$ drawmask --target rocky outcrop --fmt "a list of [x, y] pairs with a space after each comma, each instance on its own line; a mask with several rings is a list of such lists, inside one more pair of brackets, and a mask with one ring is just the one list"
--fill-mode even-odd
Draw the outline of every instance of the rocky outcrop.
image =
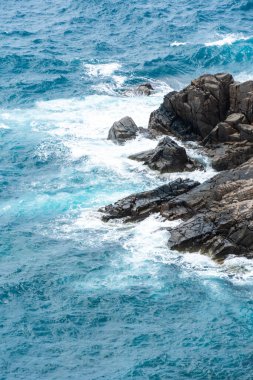
[[[229, 109], [229, 87], [233, 82], [233, 77], [229, 74], [217, 74], [215, 75], [204, 75], [191, 82], [191, 84], [181, 91], [169, 93], [164, 99], [162, 107], [167, 113], [173, 115], [181, 120], [187, 127], [188, 133], [199, 136], [204, 139], [218, 123], [224, 120]], [[159, 120], [154, 121], [154, 115], [153, 115], [149, 125], [152, 130], [155, 124], [159, 124]], [[167, 128], [173, 133], [171, 129], [171, 122], [167, 123], [165, 122]]]
[[199, 183], [188, 179], [184, 180], [178, 179], [166, 185], [161, 186], [153, 190], [131, 195], [112, 204], [98, 210], [104, 213], [103, 217], [102, 217], [105, 222], [111, 219], [124, 218], [125, 221], [132, 221], [141, 220], [147, 217], [152, 213], [159, 211], [162, 204], [169, 201], [177, 196], [186, 192], [199, 185]]
[[170, 230], [170, 235], [169, 244], [171, 248], [180, 250], [195, 251], [200, 249], [204, 252], [209, 252], [215, 259], [224, 259], [228, 254], [241, 255], [249, 257], [253, 257], [253, 159], [235, 169], [227, 171], [221, 173], [187, 193], [179, 196], [172, 200], [161, 206], [161, 214], [169, 220], [180, 219], [185, 220], [177, 227]]
[[201, 168], [201, 165], [196, 163], [188, 157], [184, 148], [179, 146], [176, 142], [171, 139], [170, 137], [166, 136], [160, 141], [155, 149], [146, 151], [136, 154], [129, 156], [129, 158], [135, 160], [139, 161], [143, 161], [145, 165], [154, 170], [157, 170], [161, 173], [172, 172], [191, 171], [197, 168]]
[[128, 140], [135, 138], [138, 132], [138, 128], [137, 126], [131, 117], [127, 116], [126, 116], [113, 124], [109, 131], [108, 138], [108, 140], [111, 140], [115, 142], [122, 143]]
[[[114, 218], [122, 218], [126, 221], [140, 220], [154, 212], [158, 212], [165, 218], [169, 220], [182, 220], [177, 227], [169, 229], [170, 237], [168, 244], [173, 249], [184, 251], [193, 251], [200, 250], [211, 255], [215, 260], [222, 260], [229, 255], [242, 255], [253, 259], [253, 81], [241, 83], [235, 82], [230, 74], [217, 74], [215, 75], [204, 75], [192, 81], [190, 85], [181, 91], [167, 94], [158, 110], [151, 113], [149, 123], [149, 130], [154, 136], [171, 135], [186, 140], [197, 140], [203, 151], [211, 158], [213, 167], [222, 172], [200, 185], [193, 181], [179, 179], [149, 192], [134, 194], [103, 209], [105, 221]], [[196, 164], [187, 157], [186, 151], [167, 136], [161, 140], [155, 149], [134, 155], [129, 158], [142, 161], [152, 169], [158, 170], [162, 173], [176, 171], [191, 170]]]
[[178, 92], [172, 92], [166, 95], [162, 104], [159, 109], [150, 114], [149, 129], [158, 134], [164, 134], [173, 135], [184, 140], [194, 140], [198, 139], [200, 143], [206, 147], [206, 152], [212, 160], [213, 167], [217, 170], [226, 170], [237, 166], [246, 161], [252, 156], [253, 148], [253, 81], [241, 83], [235, 82], [233, 78], [230, 74], [223, 73], [214, 75], [204, 75], [192, 81], [190, 85]]

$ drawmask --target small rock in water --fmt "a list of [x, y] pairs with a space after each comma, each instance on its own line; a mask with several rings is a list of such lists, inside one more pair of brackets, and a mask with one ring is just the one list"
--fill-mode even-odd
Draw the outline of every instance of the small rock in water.
[[140, 95], [144, 95], [148, 96], [152, 94], [151, 93], [155, 90], [154, 89], [150, 83], [145, 83], [140, 85], [136, 88], [135, 92]]
[[108, 138], [108, 140], [111, 140], [115, 142], [122, 143], [126, 141], [127, 140], [134, 139], [136, 136], [138, 131], [138, 127], [137, 126], [131, 117], [127, 116], [126, 116], [113, 124], [109, 131]]
[[155, 149], [143, 152], [129, 156], [129, 158], [135, 160], [139, 161], [143, 161], [145, 165], [149, 166], [151, 169], [160, 171], [160, 173], [172, 172], [191, 171], [197, 168], [201, 168], [201, 165], [196, 163], [188, 157], [184, 148], [179, 146], [176, 142], [171, 139], [170, 137], [166, 136], [160, 141]]

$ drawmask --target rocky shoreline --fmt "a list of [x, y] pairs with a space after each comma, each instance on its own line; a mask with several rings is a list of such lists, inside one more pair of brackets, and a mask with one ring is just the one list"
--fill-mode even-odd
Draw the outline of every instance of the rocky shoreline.
[[126, 222], [142, 220], [153, 213], [159, 213], [168, 220], [180, 219], [182, 222], [176, 227], [170, 230], [169, 246], [180, 251], [200, 251], [209, 255], [216, 260], [222, 260], [231, 254], [253, 258], [253, 80], [242, 83], [236, 82], [230, 74], [221, 73], [214, 75], [204, 75], [192, 81], [190, 85], [178, 92], [174, 91], [166, 95], [160, 107], [151, 113], [148, 129], [138, 128], [132, 119], [127, 116], [114, 124], [109, 132], [108, 138], [119, 144], [136, 137], [139, 132], [150, 138], [161, 138], [154, 150], [138, 153], [128, 158], [141, 161], [151, 169], [164, 173], [203, 170], [201, 163], [188, 157], [186, 151], [174, 141], [173, 137], [182, 141], [196, 141], [198, 145], [210, 159], [213, 168], [220, 173], [202, 184], [189, 180], [178, 179], [154, 190], [132, 195], [101, 209], [103, 220], [122, 219]]

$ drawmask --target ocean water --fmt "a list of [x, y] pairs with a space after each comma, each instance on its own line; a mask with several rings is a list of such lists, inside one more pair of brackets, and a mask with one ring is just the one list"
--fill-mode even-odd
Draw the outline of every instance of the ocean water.
[[[160, 175], [139, 163], [129, 160], [127, 155], [154, 147], [158, 142], [140, 137], [120, 147], [107, 140], [107, 133], [113, 122], [129, 114], [139, 126], [147, 127], [150, 112], [157, 108], [168, 91], [181, 88], [199, 74], [229, 71], [239, 80], [253, 78], [252, 62], [253, 48], [253, 1], [181, 0], [172, 2], [144, 0], [101, 0], [7, 1], [0, 0], [0, 302], [0, 380], [60, 380], [191, 379], [244, 380], [253, 379], [253, 261], [231, 256], [221, 265], [198, 253], [180, 253], [167, 249], [169, 235], [164, 228], [181, 222], [167, 222], [156, 214], [137, 224], [123, 224], [117, 221], [103, 223], [97, 210], [102, 206], [134, 192], [150, 189], [181, 176], [203, 181], [215, 174], [206, 158], [193, 146], [186, 145], [189, 154], [202, 160], [206, 168], [205, 172]], [[154, 95], [147, 97], [134, 95], [130, 89], [145, 81], [150, 81], [155, 89]]]

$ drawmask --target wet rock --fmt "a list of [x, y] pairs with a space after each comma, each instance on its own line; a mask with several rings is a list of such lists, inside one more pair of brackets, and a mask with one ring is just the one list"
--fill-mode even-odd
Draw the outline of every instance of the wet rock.
[[134, 139], [136, 136], [138, 132], [138, 128], [137, 126], [131, 117], [127, 116], [112, 124], [114, 125], [110, 128], [108, 136], [108, 140], [111, 140], [115, 142], [122, 143], [126, 141], [127, 140]]
[[148, 96], [152, 94], [151, 93], [155, 90], [154, 89], [150, 83], [145, 83], [140, 85], [136, 88], [135, 92], [140, 95], [144, 95]]
[[124, 218], [125, 221], [132, 221], [141, 220], [145, 218], [151, 214], [159, 211], [162, 204], [169, 201], [177, 196], [186, 192], [199, 185], [199, 183], [195, 181], [187, 179], [178, 179], [166, 185], [161, 186], [153, 190], [135, 194], [133, 194], [113, 204], [100, 209], [99, 211], [103, 212], [104, 214], [102, 218], [105, 222], [111, 219]]
[[149, 166], [152, 170], [157, 170], [161, 173], [172, 172], [191, 171], [197, 168], [200, 168], [200, 163], [199, 165], [192, 160], [188, 157], [184, 148], [180, 146], [168, 136], [162, 139], [158, 144], [156, 148], [151, 150], [146, 151], [136, 154], [130, 156], [129, 158], [135, 160], [139, 161], [143, 161], [145, 165]]
[[185, 221], [178, 226], [170, 230], [170, 237], [169, 244], [172, 248], [180, 250], [195, 251], [200, 249], [204, 252], [209, 252], [215, 259], [224, 259], [228, 254], [241, 255], [253, 258], [253, 159], [235, 169], [221, 173], [187, 193], [179, 196], [161, 206], [161, 214], [165, 217], [171, 220], [180, 218]]

